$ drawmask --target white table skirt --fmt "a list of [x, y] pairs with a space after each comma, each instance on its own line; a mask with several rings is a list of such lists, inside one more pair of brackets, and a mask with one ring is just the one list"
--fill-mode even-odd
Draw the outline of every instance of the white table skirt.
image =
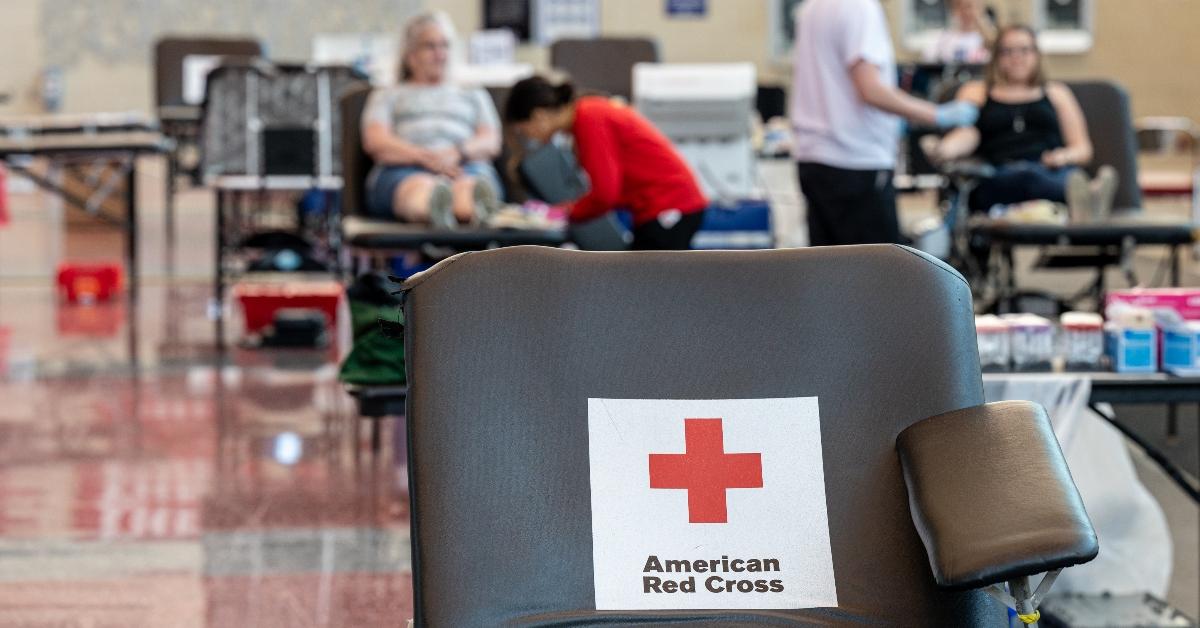
[[986, 374], [984, 380], [986, 401], [1023, 400], [1038, 402], [1046, 408], [1074, 479], [1099, 538], [1100, 550], [1098, 557], [1090, 563], [1064, 570], [1053, 588], [1055, 592], [1103, 593], [1107, 591], [1115, 594], [1149, 592], [1161, 598], [1165, 596], [1170, 580], [1172, 564], [1172, 543], [1165, 516], [1158, 503], [1139, 480], [1123, 435], [1088, 407], [1092, 382], [1084, 375], [1062, 374]]

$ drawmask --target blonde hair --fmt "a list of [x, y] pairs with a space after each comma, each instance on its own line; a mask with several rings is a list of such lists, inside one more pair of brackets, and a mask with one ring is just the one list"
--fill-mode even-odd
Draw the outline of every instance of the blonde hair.
[[404, 25], [399, 66], [401, 83], [412, 78], [412, 73], [407, 64], [407, 58], [415, 49], [422, 32], [429, 26], [437, 26], [453, 46], [456, 39], [456, 33], [452, 21], [445, 12], [436, 10], [419, 13], [408, 20]]

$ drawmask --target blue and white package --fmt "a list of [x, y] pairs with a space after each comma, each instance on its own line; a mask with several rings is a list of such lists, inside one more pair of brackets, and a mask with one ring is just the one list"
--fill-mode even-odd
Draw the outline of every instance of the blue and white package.
[[1163, 353], [1162, 360], [1163, 370], [1180, 376], [1200, 376], [1200, 321], [1192, 321], [1163, 329]]
[[1158, 333], [1156, 329], [1125, 328], [1109, 324], [1105, 329], [1106, 351], [1114, 371], [1121, 373], [1150, 373], [1157, 372], [1157, 351]]

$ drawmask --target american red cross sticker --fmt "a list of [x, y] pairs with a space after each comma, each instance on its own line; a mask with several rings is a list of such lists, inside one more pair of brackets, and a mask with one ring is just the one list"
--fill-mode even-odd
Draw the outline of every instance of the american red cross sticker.
[[686, 489], [688, 493], [689, 523], [727, 523], [726, 490], [732, 488], [763, 488], [761, 453], [724, 453], [722, 418], [687, 418], [685, 422], [686, 453], [680, 454], [653, 453], [649, 455], [650, 488], [655, 489]]

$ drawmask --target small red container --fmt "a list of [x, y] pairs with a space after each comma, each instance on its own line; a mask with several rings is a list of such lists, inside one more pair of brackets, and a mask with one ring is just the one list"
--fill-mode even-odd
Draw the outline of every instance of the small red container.
[[63, 262], [59, 267], [57, 275], [57, 283], [60, 293], [68, 302], [75, 303], [81, 302], [88, 303], [107, 301], [113, 298], [121, 291], [123, 283], [123, 271], [120, 263], [95, 263]]
[[239, 304], [244, 314], [244, 325], [246, 333], [259, 333], [265, 328], [273, 323], [275, 314], [278, 310], [286, 308], [297, 308], [319, 310], [325, 314], [327, 325], [332, 327], [337, 318], [338, 306], [343, 293], [343, 287], [336, 281], [283, 281], [281, 282], [245, 282], [237, 284], [233, 289], [232, 294]]
[[60, 303], [56, 313], [56, 327], [59, 335], [64, 337], [75, 336], [98, 338], [113, 338], [119, 335], [126, 316], [124, 304], [121, 300], [86, 305], [82, 304]]

